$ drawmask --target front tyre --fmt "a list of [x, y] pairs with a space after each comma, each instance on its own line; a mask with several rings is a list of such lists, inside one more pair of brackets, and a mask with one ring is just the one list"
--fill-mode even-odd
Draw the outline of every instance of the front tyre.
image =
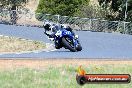
[[77, 51], [81, 51], [82, 49], [82, 47], [80, 43], [76, 48]]
[[75, 52], [77, 51], [75, 47], [72, 47], [70, 43], [63, 37], [62, 40], [63, 45], [70, 50], [70, 51]]

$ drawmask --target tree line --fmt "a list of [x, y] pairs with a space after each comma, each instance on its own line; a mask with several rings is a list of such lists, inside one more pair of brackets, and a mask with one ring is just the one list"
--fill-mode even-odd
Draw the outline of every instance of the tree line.
[[[95, 6], [90, 4], [90, 0], [40, 0], [39, 3], [38, 7], [36, 11], [36, 13], [40, 13], [53, 14], [53, 15], [58, 14], [64, 16], [77, 16], [81, 17], [96, 18], [100, 18], [110, 20], [128, 21], [132, 21], [132, 0], [103, 0], [98, 0], [99, 6]], [[0, 8], [4, 8], [10, 6], [11, 11], [12, 10], [16, 10], [17, 7], [22, 5], [28, 2], [28, 0], [0, 0]], [[127, 17], [125, 20], [125, 10], [126, 12]], [[127, 12], [126, 9], [126, 1], [127, 1]]]
[[[36, 12], [41, 13], [57, 14], [67, 16], [75, 16], [84, 17], [97, 18], [101, 18], [109, 20], [113, 20], [126, 21], [132, 21], [132, 0], [103, 0], [98, 0], [99, 6], [90, 5], [90, 3], [89, 5], [90, 0], [40, 0], [40, 2], [38, 8]], [[125, 10], [126, 12], [127, 17], [125, 20]], [[127, 1], [127, 12], [126, 9], [126, 1]]]

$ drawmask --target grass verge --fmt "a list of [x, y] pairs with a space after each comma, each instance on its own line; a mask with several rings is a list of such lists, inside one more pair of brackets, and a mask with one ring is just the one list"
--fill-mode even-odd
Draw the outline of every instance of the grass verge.
[[42, 49], [46, 48], [46, 46], [43, 42], [35, 41], [30, 41], [17, 38], [13, 37], [8, 37], [0, 36], [0, 53], [8, 53], [17, 52], [30, 51]]
[[[46, 61], [39, 61], [39, 64], [37, 61], [31, 62], [30, 61], [30, 64], [34, 65], [34, 63], [36, 67], [32, 67], [26, 64], [21, 65], [19, 64], [18, 68], [17, 65], [18, 65], [17, 61], [14, 61], [13, 64], [15, 63], [14, 68], [10, 69], [2, 70], [0, 72], [0, 82], [1, 88], [130, 88], [132, 87], [132, 83], [126, 84], [87, 84], [83, 86], [78, 85], [76, 81], [76, 76], [77, 72], [78, 64], [69, 64], [71, 63], [65, 65], [63, 64], [57, 65], [53, 65], [54, 61], [49, 61], [52, 63], [48, 65], [41, 65], [46, 62], [47, 63]], [[90, 74], [128, 74], [132, 75], [132, 64], [97, 64], [93, 64], [83, 65], [83, 62], [82, 64], [83, 68]], [[19, 63], [21, 63], [20, 61]], [[59, 61], [58, 63], [60, 63]], [[27, 62], [29, 63], [28, 61]]]

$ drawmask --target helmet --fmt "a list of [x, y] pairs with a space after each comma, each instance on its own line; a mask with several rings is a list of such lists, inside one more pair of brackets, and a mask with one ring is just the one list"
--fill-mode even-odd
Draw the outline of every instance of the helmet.
[[51, 29], [51, 23], [49, 22], [45, 22], [44, 25], [45, 30], [50, 31]]

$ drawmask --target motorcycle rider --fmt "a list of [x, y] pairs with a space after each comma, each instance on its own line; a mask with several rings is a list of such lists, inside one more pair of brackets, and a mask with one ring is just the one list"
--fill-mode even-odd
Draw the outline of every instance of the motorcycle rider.
[[[53, 33], [49, 34], [45, 32], [45, 33], [49, 38], [49, 39], [53, 41], [55, 36], [56, 32], [61, 29], [65, 29], [69, 31], [77, 38], [78, 38], [78, 35], [75, 36], [75, 33], [74, 33], [72, 28], [70, 26], [64, 25], [56, 24], [49, 22], [45, 22], [43, 26], [44, 26], [45, 30], [50, 31]], [[57, 41], [54, 41], [55, 45], [56, 50], [57, 49], [60, 49], [61, 48], [59, 44], [58, 45]]]

